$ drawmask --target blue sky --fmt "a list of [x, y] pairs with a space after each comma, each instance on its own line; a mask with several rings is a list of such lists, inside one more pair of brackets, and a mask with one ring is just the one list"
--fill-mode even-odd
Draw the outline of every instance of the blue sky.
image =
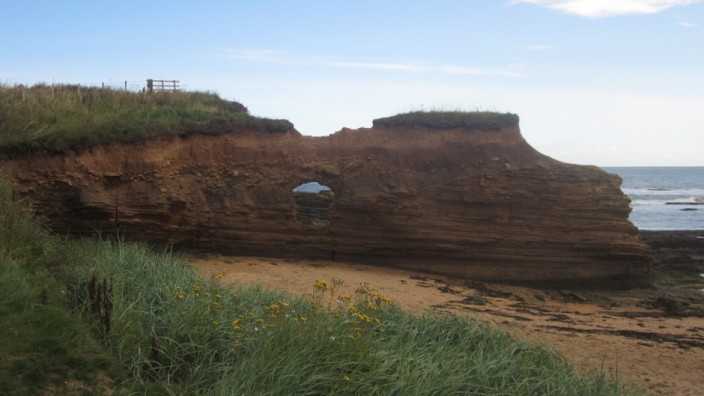
[[0, 82], [8, 84], [46, 82], [92, 84], [108, 83], [141, 86], [147, 78], [180, 80], [188, 89], [216, 91], [225, 98], [240, 101], [255, 115], [290, 119], [303, 134], [325, 135], [343, 128], [370, 127], [373, 119], [413, 110], [493, 110], [520, 114], [522, 134], [536, 149], [561, 161], [606, 166], [637, 165], [704, 165], [704, 123], [699, 120], [704, 112], [704, 0], [506, 0], [366, 1], [305, 0], [215, 1], [1, 1], [4, 18], [0, 28]]

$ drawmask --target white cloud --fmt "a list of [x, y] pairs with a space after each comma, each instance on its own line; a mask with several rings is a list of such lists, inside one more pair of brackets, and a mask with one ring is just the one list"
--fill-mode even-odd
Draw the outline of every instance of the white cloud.
[[679, 26], [687, 28], [691, 28], [699, 26], [697, 24], [683, 21], [677, 23], [678, 25]]
[[651, 14], [663, 11], [670, 8], [678, 6], [684, 6], [700, 2], [702, 0], [511, 0], [511, 3], [519, 3], [532, 4], [550, 8], [562, 12], [589, 18], [597, 18], [623, 15], [638, 14]]
[[368, 69], [386, 71], [392, 71], [412, 73], [436, 73], [458, 75], [490, 75], [510, 77], [521, 77], [525, 75], [509, 68], [499, 69], [472, 67], [427, 61], [370, 60], [362, 60], [324, 56], [309, 56], [299, 55], [284, 51], [224, 49], [220, 51], [219, 56], [230, 59], [294, 66], [310, 66], [353, 69]]

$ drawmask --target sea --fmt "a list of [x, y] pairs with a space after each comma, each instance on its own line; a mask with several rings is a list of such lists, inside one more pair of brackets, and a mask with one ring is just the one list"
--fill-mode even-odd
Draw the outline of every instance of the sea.
[[632, 211], [629, 218], [633, 224], [642, 230], [704, 230], [704, 167], [602, 167], [606, 172], [619, 175], [623, 179], [622, 190], [631, 200]]

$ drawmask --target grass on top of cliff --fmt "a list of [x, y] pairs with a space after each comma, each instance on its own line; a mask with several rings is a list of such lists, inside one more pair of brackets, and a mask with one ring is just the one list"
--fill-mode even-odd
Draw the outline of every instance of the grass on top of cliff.
[[133, 142], [162, 136], [183, 135], [198, 133], [217, 134], [244, 129], [275, 133], [291, 130], [294, 126], [286, 120], [275, 120], [251, 116], [245, 107], [239, 103], [225, 100], [213, 93], [203, 92], [134, 92], [73, 85], [56, 85], [38, 84], [30, 87], [0, 84], [0, 153], [9, 156], [24, 155], [35, 151], [60, 152], [71, 149], [79, 149], [105, 143], [118, 142]]
[[495, 131], [504, 128], [518, 126], [519, 118], [516, 114], [481, 111], [415, 111], [384, 118], [376, 119], [372, 122], [374, 127], [392, 127], [415, 128], [444, 129], [455, 129], [453, 128], [488, 130]]

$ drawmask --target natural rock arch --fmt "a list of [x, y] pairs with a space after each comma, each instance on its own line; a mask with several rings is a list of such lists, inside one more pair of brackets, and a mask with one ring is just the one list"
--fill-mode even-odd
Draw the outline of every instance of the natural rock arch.
[[330, 216], [329, 212], [335, 195], [333, 190], [329, 187], [316, 181], [311, 181], [302, 183], [292, 189], [294, 199], [296, 215], [296, 220], [306, 225], [317, 227], [328, 227], [330, 224]]

